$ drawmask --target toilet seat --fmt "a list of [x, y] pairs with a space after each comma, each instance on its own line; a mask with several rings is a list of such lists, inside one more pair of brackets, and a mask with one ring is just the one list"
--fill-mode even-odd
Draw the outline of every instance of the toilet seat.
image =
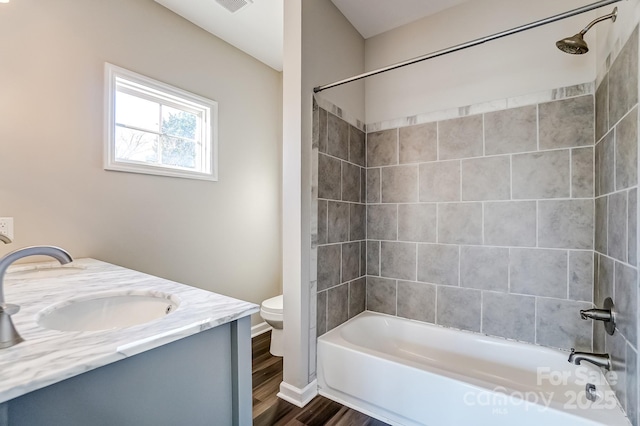
[[261, 306], [261, 310], [266, 313], [273, 314], [283, 314], [283, 295], [279, 295], [266, 300], [262, 302]]

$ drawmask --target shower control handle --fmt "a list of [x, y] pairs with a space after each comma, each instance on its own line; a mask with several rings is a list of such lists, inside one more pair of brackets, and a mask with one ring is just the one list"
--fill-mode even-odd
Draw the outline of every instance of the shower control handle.
[[590, 319], [608, 322], [612, 317], [611, 311], [602, 309], [590, 309], [586, 310], [581, 310], [580, 313], [582, 319], [585, 320]]
[[580, 310], [580, 315], [583, 320], [591, 319], [604, 322], [605, 329], [608, 334], [612, 335], [615, 330], [615, 317], [614, 304], [611, 298], [607, 297], [604, 302], [604, 309], [594, 309]]

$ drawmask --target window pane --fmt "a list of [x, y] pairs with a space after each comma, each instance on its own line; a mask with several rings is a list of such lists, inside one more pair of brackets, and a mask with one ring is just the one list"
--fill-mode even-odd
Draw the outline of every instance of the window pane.
[[166, 136], [162, 136], [162, 163], [166, 165], [182, 167], [192, 169], [196, 169], [196, 143], [192, 141]]
[[147, 174], [217, 181], [217, 134], [218, 106], [217, 102], [115, 66], [106, 63], [107, 84], [109, 93], [107, 115], [108, 131], [106, 132], [105, 169]]
[[122, 92], [116, 91], [116, 123], [157, 132], [159, 131], [159, 121], [160, 105], [155, 102], [133, 96]]
[[158, 164], [158, 136], [155, 134], [148, 133], [116, 126], [115, 139], [115, 157], [117, 161], [130, 161]]
[[197, 117], [195, 114], [183, 111], [167, 106], [163, 106], [162, 109], [163, 112], [162, 133], [173, 136], [189, 139], [196, 139], [197, 123]]

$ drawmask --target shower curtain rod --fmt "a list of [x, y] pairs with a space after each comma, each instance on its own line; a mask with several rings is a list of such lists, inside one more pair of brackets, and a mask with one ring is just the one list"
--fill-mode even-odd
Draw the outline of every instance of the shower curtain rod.
[[579, 14], [585, 13], [601, 7], [616, 3], [623, 0], [603, 0], [591, 4], [521, 26], [517, 27], [501, 32], [450, 47], [381, 68], [332, 83], [313, 88], [314, 93], [355, 81], [420, 62], [476, 46], [481, 44], [531, 29], [575, 16]]

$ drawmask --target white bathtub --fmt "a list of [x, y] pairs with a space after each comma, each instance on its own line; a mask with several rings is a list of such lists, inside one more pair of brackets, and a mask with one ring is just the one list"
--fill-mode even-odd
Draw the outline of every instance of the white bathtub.
[[[576, 366], [567, 361], [568, 353], [543, 347], [449, 329], [371, 312], [365, 312], [320, 337], [317, 350], [318, 362], [317, 374], [320, 394], [393, 425], [456, 426], [460, 425], [523, 426], [545, 426], [630, 425], [600, 370], [588, 364]], [[585, 387], [587, 383], [596, 384], [596, 402], [586, 400]]]

